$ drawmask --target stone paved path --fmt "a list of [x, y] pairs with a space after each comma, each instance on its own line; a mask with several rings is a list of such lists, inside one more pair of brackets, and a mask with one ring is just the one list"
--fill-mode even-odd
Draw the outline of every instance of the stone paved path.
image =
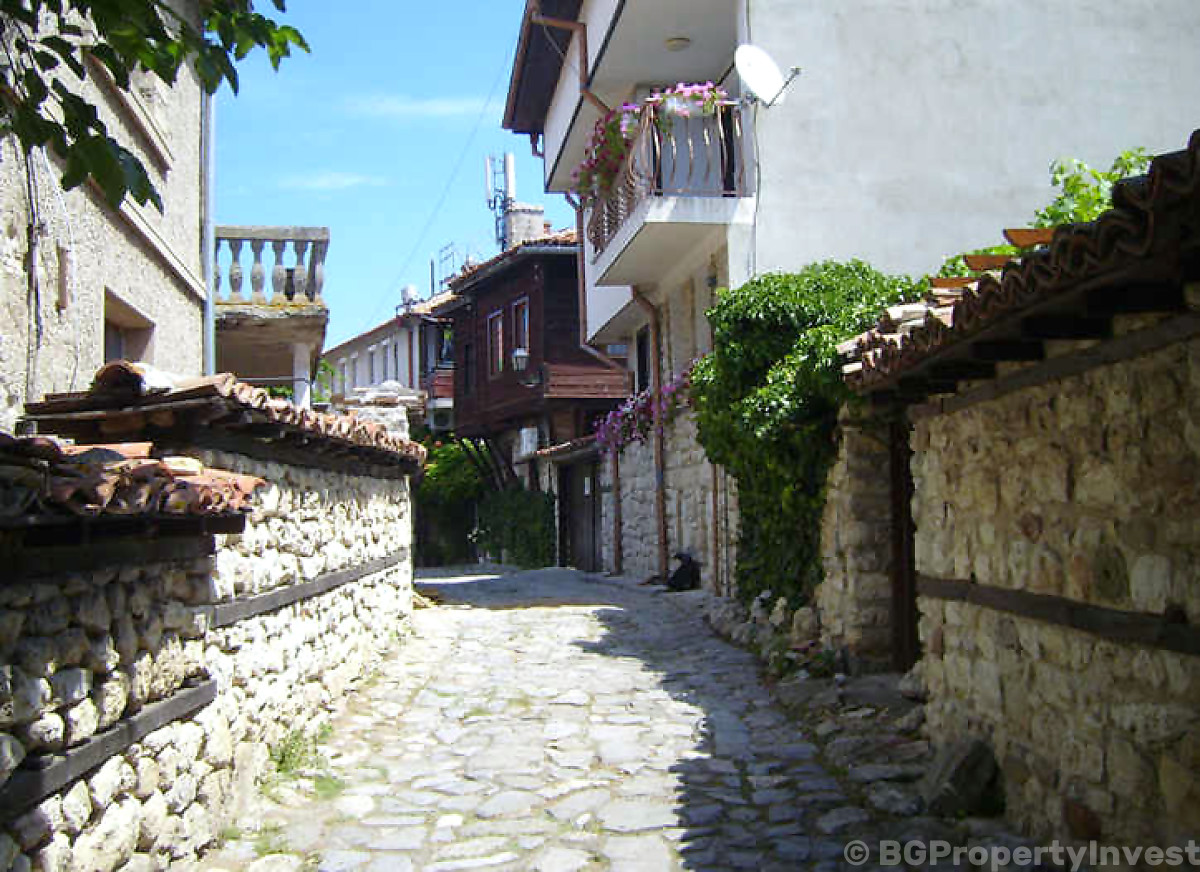
[[264, 833], [237, 838], [206, 858], [201, 868], [269, 870], [554, 870], [796, 870], [841, 868], [843, 843], [833, 834], [866, 818], [816, 760], [816, 749], [772, 702], [751, 656], [716, 638], [702, 620], [697, 599], [558, 569], [493, 577], [426, 580], [443, 605], [415, 613], [415, 635], [397, 647], [374, 681], [356, 694], [323, 749], [344, 790], [324, 800], [304, 796], [267, 809]]

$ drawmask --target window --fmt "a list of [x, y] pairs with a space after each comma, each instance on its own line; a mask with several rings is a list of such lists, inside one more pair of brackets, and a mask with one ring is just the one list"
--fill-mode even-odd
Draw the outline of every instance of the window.
[[106, 290], [104, 300], [104, 356], [105, 362], [122, 359], [132, 361], [146, 360], [149, 355], [154, 326], [152, 322], [135, 309], [110, 292]]
[[396, 380], [400, 381], [401, 366], [400, 339], [398, 334], [393, 344], [393, 370]]
[[347, 360], [341, 360], [341, 372], [342, 376], [341, 381], [341, 392], [343, 395], [348, 394], [351, 386], [350, 383], [349, 366]]
[[514, 348], [529, 349], [529, 308], [527, 299], [523, 299], [514, 303], [512, 307], [513, 319], [512, 335]]
[[487, 321], [488, 361], [488, 372], [490, 377], [497, 377], [504, 369], [503, 312], [496, 312], [489, 316]]
[[368, 366], [367, 379], [367, 385], [374, 385], [376, 380], [375, 375], [375, 350], [373, 347], [367, 350], [367, 362]]

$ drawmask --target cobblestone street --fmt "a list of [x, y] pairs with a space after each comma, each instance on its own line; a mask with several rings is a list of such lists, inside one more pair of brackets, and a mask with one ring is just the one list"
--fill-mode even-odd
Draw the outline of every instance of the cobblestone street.
[[429, 579], [421, 586], [444, 604], [416, 612], [415, 635], [397, 647], [374, 680], [354, 697], [323, 746], [329, 773], [345, 787], [325, 800], [283, 796], [264, 813], [263, 831], [237, 837], [209, 857], [202, 868], [382, 870], [536, 869], [540, 870], [795, 869], [840, 865], [843, 843], [822, 834], [816, 820], [829, 830], [867, 815], [854, 808], [826, 817], [847, 803], [836, 782], [814, 759], [816, 750], [773, 704], [751, 656], [717, 639], [704, 624], [692, 595], [673, 596], [621, 582], [600, 581], [568, 570], [543, 570], [499, 577]]

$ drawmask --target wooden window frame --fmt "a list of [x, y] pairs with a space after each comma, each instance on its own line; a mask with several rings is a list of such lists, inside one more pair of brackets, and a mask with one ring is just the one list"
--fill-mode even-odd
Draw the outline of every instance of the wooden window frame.
[[486, 322], [488, 377], [494, 379], [500, 377], [504, 371], [504, 356], [505, 352], [504, 333], [504, 310], [496, 310], [487, 316]]
[[531, 351], [531, 345], [529, 327], [529, 298], [525, 296], [516, 300], [511, 304], [512, 316], [512, 340], [513, 349], [523, 348], [527, 351]]

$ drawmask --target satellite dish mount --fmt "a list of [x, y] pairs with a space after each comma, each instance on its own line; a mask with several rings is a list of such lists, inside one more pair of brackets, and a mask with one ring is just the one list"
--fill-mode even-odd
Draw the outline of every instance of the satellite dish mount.
[[782, 102], [786, 89], [801, 72], [800, 67], [791, 67], [786, 78], [769, 54], [759, 47], [752, 44], [743, 44], [738, 46], [735, 55], [735, 67], [744, 86], [752, 100], [762, 103], [768, 108]]

